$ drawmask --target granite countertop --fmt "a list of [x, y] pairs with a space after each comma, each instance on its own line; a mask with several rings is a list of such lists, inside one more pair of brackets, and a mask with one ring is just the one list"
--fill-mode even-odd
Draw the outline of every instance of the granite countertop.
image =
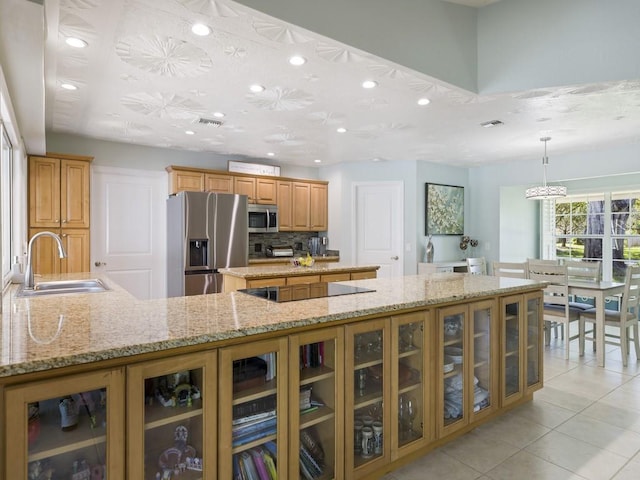
[[192, 345], [218, 342], [251, 335], [349, 319], [367, 315], [394, 313], [406, 309], [499, 294], [507, 294], [538, 289], [543, 283], [525, 280], [453, 273], [409, 276], [391, 279], [375, 279], [344, 282], [350, 285], [366, 287], [377, 291], [350, 295], [291, 302], [280, 304], [238, 292], [146, 300], [137, 300], [108, 277], [91, 273], [85, 274], [46, 276], [38, 281], [83, 278], [101, 278], [113, 289], [108, 292], [24, 298], [15, 297], [17, 286], [11, 285], [4, 291], [0, 337], [0, 378], [56, 368], [130, 356]]
[[257, 278], [264, 278], [288, 276], [298, 276], [318, 274], [349, 272], [355, 272], [377, 270], [381, 267], [377, 265], [354, 265], [335, 263], [316, 262], [312, 267], [294, 266], [289, 262], [284, 264], [241, 267], [220, 269], [220, 273], [237, 277], [254, 279]]

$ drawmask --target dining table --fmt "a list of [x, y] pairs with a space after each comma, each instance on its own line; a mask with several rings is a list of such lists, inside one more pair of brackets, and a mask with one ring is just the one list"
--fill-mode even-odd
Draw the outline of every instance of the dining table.
[[612, 297], [623, 293], [625, 286], [625, 282], [605, 281], [596, 281], [574, 280], [570, 278], [568, 284], [569, 294], [575, 297], [586, 297], [594, 299], [594, 308], [596, 309], [595, 324], [596, 354], [597, 364], [603, 368], [605, 365], [605, 305], [607, 297]]

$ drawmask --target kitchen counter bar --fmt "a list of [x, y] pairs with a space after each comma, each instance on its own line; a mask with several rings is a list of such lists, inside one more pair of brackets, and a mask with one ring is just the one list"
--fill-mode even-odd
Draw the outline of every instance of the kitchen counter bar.
[[452, 273], [352, 281], [345, 283], [377, 290], [373, 292], [327, 298], [322, 298], [280, 304], [237, 292], [139, 301], [108, 278], [93, 274], [48, 276], [43, 280], [101, 278], [113, 289], [109, 292], [24, 298], [15, 297], [17, 286], [11, 286], [4, 292], [0, 343], [0, 377], [8, 377], [51, 369], [117, 359], [155, 352], [202, 344], [214, 346], [243, 342], [245, 337], [253, 336], [252, 340], [272, 332], [300, 330], [319, 325], [353, 322], [357, 318], [462, 302], [467, 300], [539, 290], [543, 284], [528, 280]]
[[316, 262], [313, 266], [309, 267], [295, 266], [289, 262], [284, 264], [265, 265], [220, 269], [220, 273], [227, 275], [248, 279], [252, 279], [276, 277], [301, 276], [320, 274], [326, 274], [348, 272], [358, 272], [376, 270], [380, 269], [378, 265], [347, 265], [339, 263], [334, 263]]

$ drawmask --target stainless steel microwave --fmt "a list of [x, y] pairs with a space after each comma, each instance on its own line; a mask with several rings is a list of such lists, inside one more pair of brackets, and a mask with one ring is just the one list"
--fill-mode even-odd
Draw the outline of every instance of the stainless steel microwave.
[[269, 233], [278, 232], [278, 209], [276, 205], [268, 205], [248, 204], [248, 232], [253, 233]]

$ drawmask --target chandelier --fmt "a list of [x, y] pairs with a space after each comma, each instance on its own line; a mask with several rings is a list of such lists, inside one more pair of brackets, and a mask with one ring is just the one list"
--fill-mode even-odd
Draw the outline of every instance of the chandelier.
[[543, 137], [539, 139], [545, 143], [544, 151], [544, 155], [542, 159], [543, 167], [543, 185], [541, 186], [531, 187], [526, 190], [526, 199], [538, 200], [565, 197], [567, 194], [567, 190], [565, 186], [559, 185], [547, 185], [546, 170], [548, 164], [547, 149], [547, 143], [552, 137]]

